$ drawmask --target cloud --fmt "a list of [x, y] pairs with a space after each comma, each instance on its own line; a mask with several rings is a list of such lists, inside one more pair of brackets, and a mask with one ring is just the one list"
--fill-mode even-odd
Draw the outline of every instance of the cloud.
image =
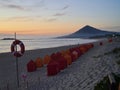
[[38, 15], [36, 16], [22, 16], [10, 17], [5, 20], [2, 21], [15, 21], [22, 22], [31, 21], [38, 20], [42, 17]]
[[58, 16], [56, 17], [61, 16], [65, 16], [66, 15], [65, 11], [64, 13], [62, 12], [68, 8], [70, 7], [67, 5], [62, 8], [58, 10], [60, 11], [60, 12], [53, 15], [54, 16]]
[[33, 5], [37, 7], [41, 7], [45, 6], [45, 1], [43, 0], [39, 1], [38, 1]]
[[53, 22], [57, 20], [56, 18], [51, 18], [49, 19], [44, 20], [48, 22]]
[[14, 9], [21, 10], [34, 10], [38, 8], [44, 7], [45, 5], [44, 4], [44, 0], [1, 0], [0, 2], [0, 6], [6, 8]]
[[106, 30], [111, 31], [120, 32], [120, 26], [118, 25], [111, 25], [109, 26], [105, 26], [101, 27], [102, 30]]
[[4, 3], [5, 2], [10, 2], [14, 0], [0, 0], [0, 2]]
[[105, 29], [111, 30], [115, 31], [113, 30], [117, 31], [120, 31], [120, 26], [108, 26], [110, 27], [106, 27]]
[[9, 5], [4, 5], [4, 7], [8, 8], [21, 10], [25, 10], [25, 8], [21, 6], [12, 4], [7, 4]]
[[17, 17], [11, 17], [6, 19], [6, 21], [29, 21], [33, 19], [28, 16], [19, 16]]
[[57, 13], [52, 16], [63, 16], [67, 14], [64, 13]]
[[69, 5], [67, 5], [65, 6], [60, 10], [65, 10], [69, 8]]

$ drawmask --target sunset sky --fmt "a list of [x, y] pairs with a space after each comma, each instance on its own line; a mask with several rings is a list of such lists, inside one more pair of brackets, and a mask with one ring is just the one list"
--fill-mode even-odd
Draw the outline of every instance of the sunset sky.
[[72, 33], [86, 25], [90, 25], [97, 28], [105, 30], [114, 31], [119, 31], [120, 33], [120, 0], [0, 0], [0, 33], [12, 33], [16, 32], [20, 34], [30, 34], [53, 35], [60, 35], [65, 34]]

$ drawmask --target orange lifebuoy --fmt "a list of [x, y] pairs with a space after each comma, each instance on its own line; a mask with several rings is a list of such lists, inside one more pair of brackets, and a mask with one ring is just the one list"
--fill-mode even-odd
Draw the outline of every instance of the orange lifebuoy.
[[[25, 47], [23, 43], [21, 43], [23, 42], [19, 40], [15, 40], [11, 45], [11, 50], [12, 54], [16, 57], [20, 57], [24, 54], [25, 50]], [[16, 51], [16, 45], [19, 45], [20, 47], [20, 51]]]

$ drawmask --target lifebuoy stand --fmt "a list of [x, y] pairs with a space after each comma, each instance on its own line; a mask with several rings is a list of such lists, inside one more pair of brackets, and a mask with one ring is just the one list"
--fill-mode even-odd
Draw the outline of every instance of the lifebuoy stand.
[[[11, 46], [11, 50], [12, 54], [16, 57], [20, 57], [24, 54], [25, 50], [24, 43], [23, 45], [22, 41], [16, 39], [15, 42], [14, 40]], [[21, 46], [20, 47], [20, 51], [17, 51], [16, 48], [17, 45]]]
[[[23, 43], [22, 42], [22, 41], [16, 39], [16, 32], [15, 34], [15, 39], [11, 45], [11, 53], [15, 56], [16, 60], [16, 73], [17, 85], [19, 88], [19, 76], [18, 63], [18, 58], [22, 56], [23, 56], [23, 55], [25, 51], [25, 47]], [[20, 51], [17, 51], [17, 45], [21, 46], [20, 47]]]

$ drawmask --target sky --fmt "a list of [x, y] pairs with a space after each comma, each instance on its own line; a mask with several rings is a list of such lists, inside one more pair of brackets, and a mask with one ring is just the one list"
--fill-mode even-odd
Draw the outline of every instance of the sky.
[[13, 33], [15, 32], [21, 34], [30, 34], [49, 35], [60, 35], [72, 33], [78, 30], [86, 25], [89, 25], [94, 27], [100, 29], [111, 31], [118, 31], [120, 32], [120, 7], [120, 0], [0, 0], [0, 33]]

